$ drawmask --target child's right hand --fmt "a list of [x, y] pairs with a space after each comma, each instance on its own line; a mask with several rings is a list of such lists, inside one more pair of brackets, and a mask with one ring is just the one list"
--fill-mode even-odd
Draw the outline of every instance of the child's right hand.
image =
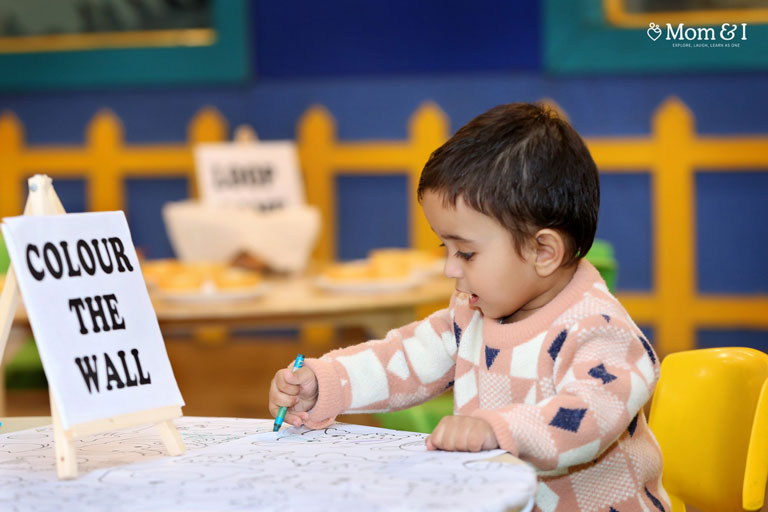
[[283, 368], [276, 373], [271, 383], [269, 395], [269, 412], [275, 418], [280, 407], [284, 406], [289, 408], [283, 421], [297, 427], [301, 426], [309, 417], [308, 411], [314, 407], [318, 397], [318, 382], [314, 373], [309, 367], [302, 367], [294, 373], [288, 368]]

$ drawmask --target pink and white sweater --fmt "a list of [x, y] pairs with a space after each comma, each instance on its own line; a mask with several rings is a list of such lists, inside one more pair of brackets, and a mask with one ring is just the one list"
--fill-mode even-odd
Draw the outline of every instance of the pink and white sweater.
[[648, 426], [642, 408], [651, 395], [659, 375], [659, 361], [649, 343], [616, 298], [611, 295], [596, 269], [583, 259], [569, 285], [543, 308], [524, 320], [502, 325], [469, 306], [466, 295], [455, 293], [448, 308], [430, 315], [427, 319], [390, 331], [385, 338], [333, 351], [318, 359], [308, 359], [305, 364], [317, 374], [320, 395], [306, 426], [319, 429], [332, 423], [338, 414], [397, 410], [420, 404], [454, 386], [454, 414], [483, 418], [492, 426], [501, 448], [536, 466], [540, 478], [535, 503], [538, 511], [671, 511], [668, 497], [661, 485], [662, 453]]

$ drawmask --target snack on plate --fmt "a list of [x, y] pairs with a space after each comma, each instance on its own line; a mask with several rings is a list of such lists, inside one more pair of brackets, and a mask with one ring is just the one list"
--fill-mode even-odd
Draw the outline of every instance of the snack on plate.
[[198, 262], [192, 263], [182, 263], [175, 260], [157, 260], [143, 263], [142, 268], [148, 286], [155, 288], [164, 293], [185, 294], [227, 292], [252, 289], [261, 284], [261, 275], [257, 272], [234, 268], [221, 263]]
[[427, 250], [396, 248], [385, 248], [381, 249], [374, 249], [369, 252], [369, 259], [374, 267], [385, 269], [386, 272], [393, 272], [403, 274], [410, 274], [411, 272], [430, 271], [440, 261], [440, 257]]
[[214, 273], [213, 279], [217, 289], [222, 290], [236, 290], [253, 288], [261, 283], [261, 275], [255, 272], [234, 268], [224, 268]]
[[323, 272], [323, 276], [334, 281], [364, 281], [376, 278], [368, 262], [364, 261], [357, 261], [342, 263], [336, 263], [331, 265]]
[[392, 281], [403, 281], [423, 276], [425, 274], [431, 272], [440, 261], [440, 257], [428, 251], [402, 248], [383, 248], [370, 250], [367, 259], [349, 262], [332, 264], [323, 272], [322, 277], [330, 281], [339, 282], [369, 282]]
[[141, 264], [141, 268], [146, 284], [151, 287], [155, 287], [159, 285], [159, 280], [168, 275], [179, 271], [182, 266], [181, 263], [174, 259], [158, 259], [160, 260], [142, 261]]
[[174, 272], [163, 275], [156, 282], [158, 288], [166, 292], [172, 292], [176, 293], [181, 292], [187, 293], [200, 292], [205, 281], [204, 276], [198, 273], [190, 272]]

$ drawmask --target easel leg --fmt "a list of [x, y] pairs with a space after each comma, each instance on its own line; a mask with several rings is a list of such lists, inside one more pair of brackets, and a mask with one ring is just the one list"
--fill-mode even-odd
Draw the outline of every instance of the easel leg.
[[64, 433], [52, 395], [50, 395], [50, 404], [53, 424], [57, 474], [59, 479], [72, 479], [76, 478], [78, 473], [75, 449], [73, 442], [68, 439]]
[[163, 442], [170, 455], [175, 456], [183, 454], [185, 451], [185, 446], [180, 434], [174, 424], [172, 420], [166, 420], [155, 424], [159, 431]]

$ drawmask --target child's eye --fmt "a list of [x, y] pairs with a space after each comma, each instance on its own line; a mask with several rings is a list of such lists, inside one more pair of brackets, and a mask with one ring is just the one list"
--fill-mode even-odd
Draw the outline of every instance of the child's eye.
[[463, 259], [467, 261], [470, 261], [475, 254], [474, 252], [469, 253], [458, 251], [457, 250], [456, 255]]

